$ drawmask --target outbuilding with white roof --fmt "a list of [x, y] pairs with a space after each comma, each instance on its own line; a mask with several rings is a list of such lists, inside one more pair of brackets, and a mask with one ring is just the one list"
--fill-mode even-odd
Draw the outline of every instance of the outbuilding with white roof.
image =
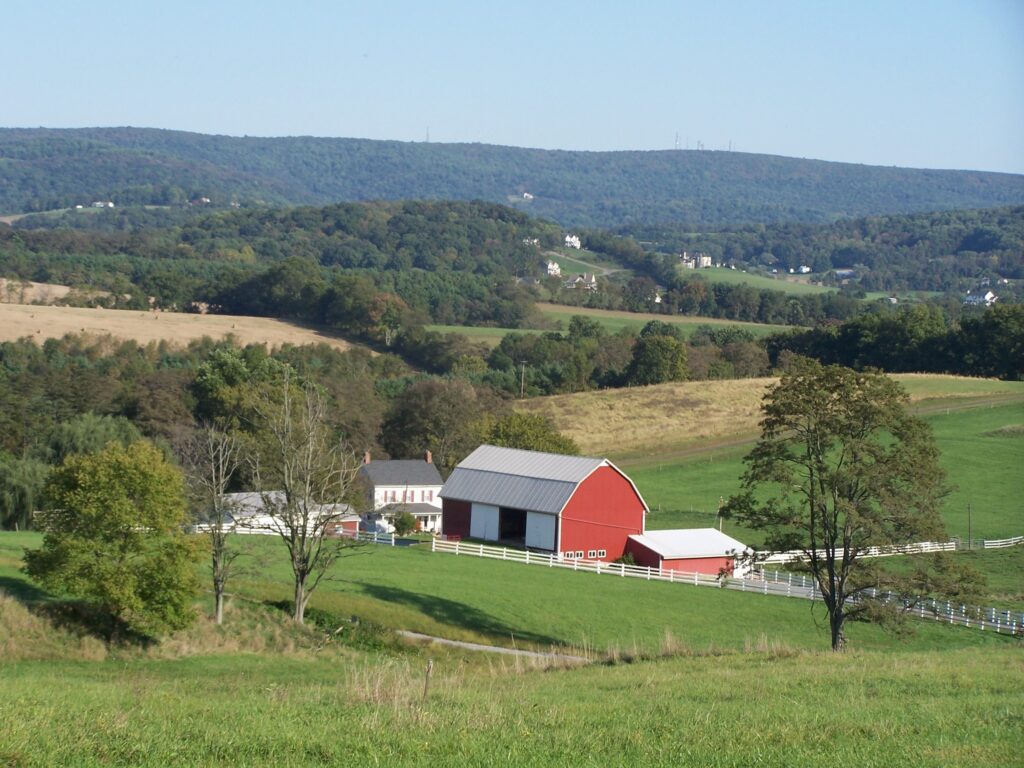
[[628, 536], [626, 551], [632, 554], [638, 565], [666, 570], [702, 573], [716, 575], [723, 573], [733, 574], [737, 569], [735, 559], [747, 550], [747, 545], [713, 528], [656, 530]]

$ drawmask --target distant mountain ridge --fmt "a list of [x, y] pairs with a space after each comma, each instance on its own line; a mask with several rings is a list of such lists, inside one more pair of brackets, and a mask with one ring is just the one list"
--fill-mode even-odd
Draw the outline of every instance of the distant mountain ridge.
[[666, 223], [708, 228], [786, 221], [821, 223], [847, 217], [1024, 204], [1024, 175], [969, 171], [892, 168], [731, 152], [684, 150], [600, 152], [527, 149], [481, 144], [447, 144], [308, 137], [261, 138], [220, 136], [144, 128], [28, 129], [0, 129], [0, 214], [44, 210], [110, 199], [121, 205], [180, 204], [197, 197], [209, 197], [216, 203], [290, 205], [383, 199], [474, 199], [511, 204], [535, 216], [549, 218], [564, 225], [615, 228]]

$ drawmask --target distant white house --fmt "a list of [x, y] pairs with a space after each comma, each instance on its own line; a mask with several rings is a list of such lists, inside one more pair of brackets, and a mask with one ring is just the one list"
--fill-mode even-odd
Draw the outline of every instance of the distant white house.
[[596, 275], [592, 273], [585, 273], [574, 275], [563, 282], [563, 287], [577, 289], [581, 288], [588, 291], [594, 292], [598, 290], [598, 285]]
[[95, 201], [91, 204], [93, 208], [114, 208], [115, 204], [111, 201]]
[[418, 528], [423, 531], [434, 532], [440, 530], [441, 512], [440, 490], [443, 484], [440, 474], [433, 463], [430, 451], [426, 451], [423, 459], [405, 460], [373, 460], [368, 451], [359, 472], [367, 488], [367, 499], [373, 510], [363, 516], [363, 529], [379, 531], [393, 529], [390, 519], [401, 512], [408, 511], [416, 518]]
[[709, 268], [713, 265], [711, 257], [702, 252], [689, 252], [684, 250], [680, 255], [680, 266], [686, 269], [698, 269]]
[[522, 196], [524, 201], [531, 201], [534, 199], [534, 195], [528, 192], [523, 192]]
[[804, 265], [800, 265], [797, 271], [801, 274], [807, 274], [812, 271], [810, 266]]
[[577, 250], [581, 249], [581, 241], [579, 236], [574, 234], [567, 234], [564, 239], [565, 247], [577, 249]]
[[968, 293], [963, 302], [964, 305], [973, 306], [982, 306], [989, 307], [995, 304], [998, 300], [998, 296], [989, 290], [984, 293]]
[[559, 264], [552, 260], [548, 260], [546, 267], [548, 276], [559, 277], [561, 276], [561, 268]]

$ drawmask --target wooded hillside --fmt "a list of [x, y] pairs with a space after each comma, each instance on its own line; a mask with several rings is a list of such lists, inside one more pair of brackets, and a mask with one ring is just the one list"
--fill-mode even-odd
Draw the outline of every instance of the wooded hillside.
[[311, 204], [372, 199], [477, 199], [514, 204], [533, 214], [571, 225], [604, 227], [673, 222], [701, 229], [759, 222], [793, 221], [825, 222], [844, 217], [958, 208], [977, 208], [1024, 203], [1024, 176], [980, 172], [889, 168], [729, 152], [677, 150], [637, 152], [576, 152], [527, 149], [478, 144], [440, 144], [305, 137], [269, 138], [215, 136], [164, 130], [128, 128], [0, 129], [0, 211], [21, 212], [60, 208], [108, 199], [118, 204], [177, 204], [206, 196], [215, 204]]

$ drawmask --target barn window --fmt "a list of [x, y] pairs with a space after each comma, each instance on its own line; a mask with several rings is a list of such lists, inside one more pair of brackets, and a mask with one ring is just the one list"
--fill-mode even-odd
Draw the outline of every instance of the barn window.
[[564, 555], [565, 559], [569, 559], [570, 560], [575, 559], [575, 557], [574, 552], [570, 551], [569, 552], [565, 552]]
[[582, 551], [576, 551], [576, 558], [581, 560], [584, 556], [584, 552]]
[[597, 551], [593, 549], [589, 550], [588, 549], [587, 557], [591, 559], [595, 558], [597, 555]]
[[607, 554], [605, 549], [599, 549], [597, 555], [598, 557], [603, 558], [607, 556]]

